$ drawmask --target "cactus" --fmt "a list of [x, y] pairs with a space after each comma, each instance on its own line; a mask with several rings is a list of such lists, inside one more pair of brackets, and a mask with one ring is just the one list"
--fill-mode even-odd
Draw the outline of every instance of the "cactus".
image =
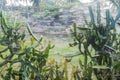
[[[120, 17], [120, 8], [118, 8], [118, 13], [114, 19], [107, 8], [106, 13], [106, 19], [105, 17], [106, 23], [104, 23], [100, 20], [102, 19], [101, 14], [100, 5], [98, 1], [97, 6], [97, 13], [93, 12], [93, 10], [91, 6], [88, 7], [90, 16], [91, 19], [89, 23], [86, 19], [85, 22], [87, 24], [78, 26], [78, 25], [74, 23], [73, 25], [73, 29], [71, 29], [71, 34], [72, 34], [74, 39], [74, 43], [72, 45], [73, 47], [75, 42], [76, 43], [77, 43], [79, 51], [80, 51], [81, 55], [83, 55], [84, 59], [84, 62], [81, 63], [83, 68], [82, 75], [83, 73], [83, 79], [87, 79], [90, 80], [92, 79], [92, 75], [88, 75], [91, 73], [94, 73], [96, 76], [98, 80], [105, 79], [105, 78], [110, 79], [110, 78], [113, 79], [113, 73], [111, 72], [115, 69], [112, 69], [114, 60], [113, 59], [113, 54], [116, 54], [116, 51], [119, 51], [119, 48], [115, 48], [116, 45], [118, 47], [117, 43], [115, 46], [116, 41], [120, 42], [119, 41], [120, 39], [119, 39], [114, 36], [118, 36], [118, 32], [117, 34], [116, 31], [115, 25], [118, 20]], [[104, 66], [103, 65], [110, 68], [109, 69], [107, 68], [103, 70], [100, 66]], [[105, 73], [109, 76], [101, 76], [101, 75], [105, 75], [103, 74]], [[98, 70], [102, 71], [101, 72], [101, 74], [98, 74]], [[97, 65], [100, 67], [95, 68], [93, 67]], [[90, 61], [88, 60], [90, 57]], [[91, 68], [90, 66], [89, 64], [91, 64]], [[85, 68], [85, 72], [84, 70]], [[95, 16], [96, 15], [98, 16]]]
[[[37, 39], [35, 35], [33, 34], [31, 29], [30, 28], [29, 24], [27, 24], [27, 28], [29, 35], [30, 33], [31, 39], [31, 45], [26, 45], [28, 39], [25, 39], [26, 35], [24, 30], [22, 34], [20, 30], [21, 26], [25, 26], [26, 25], [20, 22], [18, 22], [15, 20], [14, 22], [10, 21], [12, 22], [8, 21], [11, 19], [7, 19], [3, 14], [1, 11], [0, 15], [0, 18], [1, 22], [0, 22], [2, 30], [0, 38], [0, 46], [2, 47], [0, 51], [0, 78], [4, 80], [12, 80], [10, 79], [19, 80], [17, 79], [22, 80], [28, 79], [26, 80], [33, 79], [46, 80], [43, 78], [45, 78], [43, 74], [45, 73], [44, 68], [45, 67], [49, 52], [50, 49], [54, 47], [52, 45], [51, 47], [51, 42], [47, 41], [49, 42], [46, 41], [47, 44], [45, 46], [45, 44], [43, 45], [44, 40], [42, 36], [40, 39]], [[4, 74], [3, 72], [4, 70]], [[8, 67], [5, 67], [6, 66]]]

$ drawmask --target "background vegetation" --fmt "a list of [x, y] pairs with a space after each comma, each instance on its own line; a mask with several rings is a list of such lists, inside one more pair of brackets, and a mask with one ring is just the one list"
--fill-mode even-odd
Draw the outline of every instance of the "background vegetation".
[[[65, 10], [68, 16], [68, 12], [66, 10], [71, 9], [74, 10], [73, 6], [83, 5], [77, 1], [79, 0], [67, 0], [61, 1], [57, 0], [55, 1], [44, 0], [46, 1], [40, 0], [31, 0], [34, 4], [31, 6], [21, 7], [16, 7], [12, 6], [7, 8], [2, 4], [1, 8], [4, 9], [0, 13], [0, 41], [0, 79], [3, 80], [119, 80], [120, 78], [120, 35], [117, 31], [117, 27], [119, 27], [120, 10], [118, 2], [115, 0], [111, 0], [111, 3], [117, 14], [113, 15], [111, 12], [112, 9], [105, 9], [103, 14], [101, 7], [101, 5], [99, 2], [95, 2], [96, 5], [92, 6], [89, 6], [87, 10], [89, 13], [88, 15], [84, 14], [80, 15], [83, 17], [83, 22], [84, 23], [80, 24], [74, 21], [69, 24], [65, 24], [60, 25], [61, 21], [66, 17], [62, 17]], [[32, 28], [36, 27], [38, 23], [34, 23], [37, 17], [37, 21], [45, 20], [45, 23], [48, 19], [51, 23], [47, 25], [54, 27], [47, 27], [47, 31], [51, 31], [52, 29], [56, 30], [52, 36], [46, 35], [45, 31], [46, 31], [45, 27], [40, 26], [43, 32], [40, 33], [41, 37], [35, 33], [39, 28], [38, 26], [36, 30], [32, 30]], [[68, 31], [69, 35], [61, 33], [63, 37], [59, 37], [53, 38], [53, 35], [59, 35], [59, 30], [55, 29], [59, 25], [59, 26], [64, 26], [64, 28], [57, 28], [61, 31], [65, 29]], [[20, 9], [24, 11], [25, 9], [25, 13], [20, 13], [23, 16], [19, 15], [19, 11], [16, 15], [10, 15], [10, 11], [15, 11]], [[22, 16], [25, 19], [23, 22]], [[35, 19], [33, 20], [29, 22], [30, 19]], [[28, 12], [31, 10], [34, 12]], [[29, 17], [32, 15], [33, 18]], [[48, 39], [50, 37], [51, 41]], [[47, 36], [47, 38], [43, 37]], [[38, 15], [41, 14], [43, 15]]]

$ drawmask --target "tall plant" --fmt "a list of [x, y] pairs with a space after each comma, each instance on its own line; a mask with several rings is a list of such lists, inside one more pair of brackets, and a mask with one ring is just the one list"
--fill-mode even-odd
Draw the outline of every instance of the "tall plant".
[[[120, 12], [118, 9], [118, 13], [114, 19], [107, 8], [106, 13], [106, 17], [104, 21], [101, 16], [100, 4], [98, 3], [97, 2], [97, 7], [96, 14], [93, 11], [92, 7], [90, 5], [89, 8], [90, 17], [91, 21], [89, 23], [85, 18], [85, 25], [81, 25], [79, 26], [75, 24], [73, 25], [73, 29], [71, 31], [74, 38], [74, 44], [71, 44], [72, 46], [77, 45], [80, 52], [83, 56], [84, 58], [84, 62], [79, 61], [82, 68], [83, 76], [82, 78], [86, 80], [91, 80], [92, 78], [92, 73], [94, 73], [94, 74], [98, 80], [104, 80], [109, 79], [109, 80], [113, 79], [113, 71], [114, 71], [113, 67], [114, 61], [112, 56], [114, 55], [112, 54], [116, 54], [116, 50], [119, 50], [119, 48], [115, 48], [116, 45], [117, 47], [120, 46], [116, 44], [116, 41], [120, 42], [120, 39], [119, 39], [114, 36], [118, 36], [118, 34], [116, 32], [115, 26], [116, 22], [120, 17]], [[94, 16], [96, 15], [96, 17]], [[104, 76], [105, 75], [107, 76]]]
[[52, 47], [50, 42], [48, 42], [41, 37], [40, 39], [37, 39], [32, 32], [29, 25], [27, 23], [27, 28], [29, 35], [30, 33], [31, 38], [30, 42], [31, 44], [28, 43], [28, 39], [24, 39], [26, 38], [26, 34], [25, 34], [24, 30], [21, 30], [21, 26], [26, 26], [17, 21], [17, 19], [9, 19], [9, 18], [4, 16], [2, 12], [0, 13], [0, 17], [1, 23], [0, 21], [2, 31], [0, 37], [0, 78], [4, 80], [29, 80], [33, 79], [40, 80], [45, 80], [46, 76], [44, 75], [46, 72], [47, 71], [45, 67], [47, 58], [49, 53], [49, 51]]

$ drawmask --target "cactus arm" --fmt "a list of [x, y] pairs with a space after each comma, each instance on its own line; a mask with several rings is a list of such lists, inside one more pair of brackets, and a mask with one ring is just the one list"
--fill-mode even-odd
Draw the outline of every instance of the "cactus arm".
[[98, 1], [97, 6], [97, 22], [100, 26], [101, 22], [101, 12], [100, 7], [100, 3]]
[[27, 22], [27, 29], [30, 35], [37, 41], [39, 41], [35, 35], [33, 33], [31, 29], [29, 24]]
[[107, 8], [106, 13], [106, 25], [107, 27], [110, 23], [110, 12]]
[[92, 24], [95, 25], [95, 21], [94, 17], [93, 10], [91, 6], [89, 6], [89, 10], [91, 21]]
[[115, 21], [112, 16], [110, 20], [111, 22], [111, 28], [109, 29], [114, 29], [115, 27]]

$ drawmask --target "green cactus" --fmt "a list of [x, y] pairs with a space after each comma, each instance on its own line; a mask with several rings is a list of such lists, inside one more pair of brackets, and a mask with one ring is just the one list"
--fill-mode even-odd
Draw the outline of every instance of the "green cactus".
[[[106, 19], [105, 17], [106, 23], [102, 22], [101, 19], [104, 19], [101, 16], [100, 4], [98, 2], [97, 5], [97, 13], [94, 12], [91, 6], [88, 7], [91, 20], [89, 23], [86, 19], [85, 22], [86, 23], [85, 25], [81, 25], [79, 26], [74, 23], [73, 28], [72, 30], [71, 28], [71, 32], [74, 38], [75, 43], [77, 43], [79, 51], [80, 51], [81, 55], [85, 56], [84, 57], [84, 61], [83, 65], [81, 65], [86, 71], [92, 71], [88, 73], [83, 71], [84, 76], [82, 77], [85, 79], [91, 80], [92, 79], [91, 77], [93, 76], [86, 76], [90, 74], [90, 73], [94, 73], [96, 76], [98, 80], [102, 80], [106, 78], [111, 80], [112, 78], [113, 80], [113, 72], [112, 74], [111, 69], [113, 70], [115, 69], [112, 69], [114, 60], [113, 59], [112, 55], [115, 54], [116, 54], [116, 50], [119, 50], [118, 45], [115, 45], [117, 40], [119, 42], [120, 39], [119, 39], [114, 36], [118, 36], [118, 33], [116, 31], [115, 25], [118, 20], [120, 17], [120, 8], [118, 8], [118, 13], [114, 19], [107, 8], [106, 13]], [[90, 63], [92, 63], [92, 66], [93, 70], [88, 70], [91, 68], [89, 67], [88, 69], [89, 64], [88, 66], [89, 61], [88, 58], [90, 58]], [[99, 66], [103, 66], [103, 65], [110, 68], [105, 68], [104, 70]], [[105, 72], [108, 76], [102, 76], [100, 75], [104, 75]], [[98, 74], [99, 69], [101, 72], [101, 74]], [[93, 67], [97, 65], [100, 68]], [[114, 47], [116, 46], [117, 48]], [[98, 16], [95, 16], [96, 15]]]
[[[26, 26], [24, 22], [24, 24], [16, 21], [16, 19], [12, 22], [8, 21], [11, 19], [7, 19], [3, 14], [1, 11], [0, 16], [0, 18], [1, 22], [0, 22], [2, 30], [0, 38], [0, 44], [1, 48], [0, 53], [0, 78], [3, 78], [3, 80], [12, 80], [10, 79], [19, 80], [26, 80], [34, 79], [45, 80], [45, 76], [44, 75], [42, 75], [46, 73], [46, 69], [43, 68], [46, 66], [46, 62], [48, 57], [49, 51], [53, 47], [49, 41], [47, 43], [46, 39], [45, 42], [42, 36], [40, 39], [39, 38], [38, 40], [34, 34], [33, 34], [31, 29], [30, 28], [29, 24], [27, 24], [27, 28], [29, 35], [30, 33], [31, 39], [31, 45], [26, 45], [28, 39], [25, 39], [26, 35], [26, 32], [22, 30], [22, 34], [20, 30], [21, 26]], [[46, 44], [46, 45], [43, 43], [44, 41]], [[5, 67], [6, 66], [8, 67]]]

